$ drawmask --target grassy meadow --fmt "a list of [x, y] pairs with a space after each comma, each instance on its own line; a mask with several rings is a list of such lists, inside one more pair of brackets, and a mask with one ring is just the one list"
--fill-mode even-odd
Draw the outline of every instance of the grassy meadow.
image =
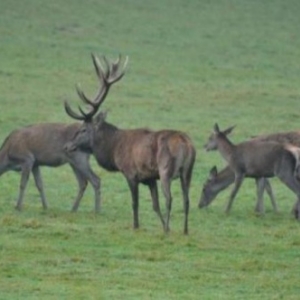
[[[231, 139], [237, 143], [253, 135], [300, 128], [300, 50], [299, 22], [300, 2], [295, 0], [252, 1], [242, 0], [157, 0], [149, 1], [127, 0], [46, 1], [30, 0], [0, 0], [0, 108], [0, 138], [1, 142], [14, 129], [34, 123], [45, 122], [73, 122], [63, 110], [63, 101], [68, 99], [75, 109], [80, 102], [75, 90], [75, 84], [79, 82], [87, 95], [93, 96], [98, 86], [90, 55], [92, 51], [114, 59], [119, 53], [129, 56], [129, 65], [125, 77], [111, 89], [103, 108], [109, 110], [108, 121], [122, 128], [149, 127], [154, 129], [173, 128], [188, 132], [198, 151], [190, 193], [191, 201], [188, 236], [183, 236], [183, 218], [181, 194], [178, 181], [173, 182], [173, 204], [169, 235], [164, 235], [158, 218], [153, 211], [148, 190], [140, 186], [140, 230], [133, 231], [130, 192], [122, 175], [103, 171], [92, 158], [93, 169], [102, 179], [102, 211], [98, 216], [93, 213], [93, 190], [89, 186], [76, 214], [69, 212], [78, 188], [70, 167], [66, 165], [58, 168], [41, 168], [49, 209], [43, 212], [38, 193], [31, 178], [27, 187], [23, 212], [15, 212], [14, 207], [21, 175], [14, 172], [5, 173], [0, 179], [0, 299], [247, 299], [299, 299], [300, 226], [289, 213], [296, 197], [276, 179], [271, 180], [279, 207], [279, 213], [273, 213], [269, 199], [265, 199], [266, 213], [261, 217], [254, 213], [256, 193], [254, 180], [246, 180], [238, 195], [229, 216], [223, 214], [230, 190], [223, 191], [207, 209], [199, 210], [197, 206], [202, 186], [211, 167], [216, 164], [220, 169], [226, 165], [218, 153], [205, 153], [203, 146], [216, 121], [223, 128], [237, 124]], [[161, 194], [161, 205], [164, 209], [164, 199]]]

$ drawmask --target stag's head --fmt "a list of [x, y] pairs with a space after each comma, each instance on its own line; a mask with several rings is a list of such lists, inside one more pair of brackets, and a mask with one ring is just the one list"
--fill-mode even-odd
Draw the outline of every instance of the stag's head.
[[99, 137], [99, 131], [101, 131], [101, 128], [106, 118], [106, 112], [99, 112], [94, 118], [92, 122], [83, 123], [81, 127], [75, 133], [72, 139], [65, 145], [64, 149], [68, 152], [76, 151], [77, 149], [81, 149], [80, 150], [88, 153], [92, 153], [92, 151], [94, 143], [94, 138], [97, 131], [98, 135], [98, 139]]
[[213, 132], [209, 137], [207, 142], [204, 146], [205, 150], [208, 151], [217, 150], [218, 146], [218, 137], [222, 136], [226, 136], [231, 133], [235, 126], [235, 125], [228, 128], [223, 131], [220, 130], [218, 124], [215, 124], [214, 127]]
[[[79, 148], [87, 152], [91, 152], [94, 141], [94, 136], [95, 128], [99, 128], [105, 121], [106, 113], [102, 112], [95, 116], [105, 99], [112, 84], [116, 83], [124, 76], [126, 67], [128, 60], [127, 56], [123, 64], [122, 63], [121, 55], [115, 62], [109, 62], [107, 58], [103, 56], [99, 59], [96, 55], [92, 54], [92, 60], [100, 85], [99, 89], [93, 100], [89, 99], [77, 84], [76, 89], [80, 98], [86, 105], [90, 107], [90, 111], [86, 112], [79, 106], [79, 113], [72, 110], [68, 102], [64, 102], [65, 111], [71, 118], [82, 121], [83, 123], [79, 130], [75, 134], [71, 141], [65, 145], [65, 151], [73, 151]], [[123, 68], [120, 66], [123, 65]]]
[[210, 171], [209, 176], [208, 178], [203, 186], [201, 195], [198, 206], [200, 208], [206, 207], [207, 206], [214, 200], [218, 193], [219, 192], [218, 189], [216, 189], [215, 190], [217, 177], [218, 173], [217, 168], [215, 165]]

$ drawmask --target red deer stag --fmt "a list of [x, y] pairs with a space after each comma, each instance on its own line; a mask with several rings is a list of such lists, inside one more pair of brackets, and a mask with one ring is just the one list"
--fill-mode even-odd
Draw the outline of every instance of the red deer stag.
[[[68, 115], [75, 119], [84, 121], [84, 123], [71, 142], [66, 145], [66, 151], [71, 152], [79, 148], [85, 151], [89, 151], [93, 152], [99, 165], [109, 171], [118, 171], [122, 172], [126, 179], [130, 189], [132, 198], [133, 216], [133, 227], [138, 229], [139, 225], [138, 211], [139, 205], [139, 196], [138, 187], [140, 183], [147, 185], [150, 190], [154, 210], [160, 218], [165, 232], [169, 232], [169, 222], [172, 202], [172, 198], [170, 189], [172, 180], [178, 177], [180, 178], [183, 196], [185, 220], [184, 221], [184, 234], [188, 234], [189, 190], [194, 162], [196, 153], [193, 145], [190, 139], [185, 133], [173, 130], [166, 130], [154, 131], [147, 129], [134, 129], [130, 130], [120, 129], [113, 125], [105, 121], [106, 114], [100, 113], [93, 119], [94, 116], [105, 99], [109, 88], [109, 83], [105, 78], [104, 74], [109, 74], [114, 70], [114, 65], [110, 66], [105, 58], [103, 58], [104, 67], [101, 65], [100, 60], [94, 57], [94, 61], [98, 62], [96, 69], [98, 75], [101, 80], [101, 88], [102, 92], [92, 101], [87, 98], [82, 91], [79, 94], [80, 98], [92, 108], [87, 114], [80, 107], [80, 114], [73, 111], [67, 102], [65, 102], [65, 109]], [[160, 178], [163, 193], [166, 199], [166, 220], [161, 214], [158, 196], [157, 182]]]
[[[90, 182], [93, 187], [95, 195], [95, 210], [97, 213], [100, 209], [100, 179], [91, 169], [89, 162], [89, 158], [90, 154], [80, 151], [76, 151], [67, 154], [64, 150], [64, 145], [73, 138], [75, 134], [81, 127], [80, 123], [67, 124], [59, 123], [40, 123], [15, 130], [9, 134], [3, 143], [0, 150], [0, 176], [4, 173], [10, 170], [21, 171], [21, 178], [19, 194], [16, 205], [16, 209], [21, 210], [24, 194], [29, 177], [31, 171], [33, 174], [36, 186], [40, 194], [43, 208], [47, 209], [47, 204], [40, 172], [40, 166], [56, 167], [68, 163], [71, 167], [75, 175], [78, 182], [79, 190], [71, 211], [77, 211], [79, 205], [82, 198], [88, 182]], [[125, 74], [119, 72], [120, 64], [115, 64], [111, 73], [103, 74], [104, 78], [110, 85], [119, 80]], [[98, 96], [101, 96], [101, 91], [99, 90]]]
[[219, 126], [215, 123], [214, 132], [210, 137], [206, 146], [207, 151], [218, 149], [223, 158], [227, 161], [229, 166], [234, 173], [234, 187], [230, 195], [229, 202], [226, 209], [227, 214], [230, 211], [233, 201], [245, 177], [252, 177], [257, 179], [262, 178], [268, 178], [276, 176], [291, 190], [297, 195], [297, 201], [293, 208], [293, 212], [296, 218], [300, 219], [300, 183], [296, 178], [295, 171], [298, 167], [299, 157], [297, 153], [295, 153], [294, 148], [283, 144], [271, 141], [262, 141], [254, 139], [235, 145], [227, 138], [227, 134], [232, 131], [233, 127], [221, 132]]
[[[233, 183], [235, 178], [234, 173], [228, 166], [219, 172], [214, 166], [211, 170], [209, 176], [207, 180], [203, 186], [201, 195], [199, 203], [199, 208], [202, 208], [208, 206], [222, 190], [226, 189], [229, 185]], [[293, 145], [300, 148], [300, 131], [290, 131], [288, 132], [280, 132], [271, 134], [263, 135], [252, 138], [252, 140], [265, 141], [271, 141], [280, 143], [284, 145]], [[273, 195], [271, 187], [267, 179], [263, 179], [257, 186], [257, 202], [255, 210], [260, 213], [263, 213], [263, 203], [262, 199], [263, 189], [265, 188], [271, 199], [272, 205], [274, 210], [278, 212], [276, 202]], [[231, 133], [232, 128], [228, 128], [225, 132], [227, 134]]]

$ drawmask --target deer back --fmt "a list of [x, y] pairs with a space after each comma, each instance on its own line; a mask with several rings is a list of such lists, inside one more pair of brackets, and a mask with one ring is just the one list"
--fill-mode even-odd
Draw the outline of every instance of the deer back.
[[71, 139], [80, 126], [80, 124], [75, 123], [71, 124], [55, 123], [42, 123], [29, 126], [13, 131], [9, 137], [9, 140], [7, 141], [8, 153], [9, 158], [13, 160], [22, 160], [29, 156], [40, 165], [56, 166], [66, 162], [66, 157], [63, 148], [66, 140]]

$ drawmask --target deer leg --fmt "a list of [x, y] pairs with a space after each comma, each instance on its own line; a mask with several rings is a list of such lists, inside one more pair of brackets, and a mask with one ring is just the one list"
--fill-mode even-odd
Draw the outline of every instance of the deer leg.
[[43, 184], [41, 175], [39, 166], [34, 166], [32, 170], [33, 176], [34, 176], [35, 184], [40, 194], [41, 199], [42, 203], [43, 209], [47, 209], [48, 206], [47, 203], [43, 187]]
[[278, 208], [277, 205], [272, 189], [271, 185], [268, 179], [266, 177], [265, 180], [265, 189], [271, 201], [272, 206], [274, 211], [277, 212], [278, 212]]
[[133, 228], [135, 229], [139, 228], [139, 220], [138, 216], [139, 202], [139, 198], [138, 183], [134, 180], [127, 179], [128, 184], [131, 192], [132, 200], [133, 218]]
[[293, 207], [292, 212], [295, 216], [296, 219], [300, 220], [300, 182], [295, 178], [294, 174], [294, 170], [291, 168], [291, 169], [289, 172], [285, 172], [285, 169], [283, 172], [279, 172], [277, 175], [279, 179], [297, 195], [297, 200]]
[[263, 178], [256, 178], [255, 181], [256, 181], [257, 193], [257, 203], [255, 209], [256, 212], [261, 214], [264, 213], [263, 193], [264, 192], [265, 184], [265, 179]]
[[161, 213], [158, 194], [157, 184], [156, 180], [151, 180], [148, 185], [150, 190], [152, 201], [153, 206], [153, 210], [156, 212], [160, 219], [163, 226], [164, 229], [165, 227], [165, 222], [163, 217]]
[[30, 173], [32, 169], [33, 162], [31, 160], [30, 162], [26, 162], [26, 163], [22, 165], [21, 178], [20, 185], [19, 194], [16, 206], [14, 207], [18, 210], [20, 210], [22, 209], [22, 205], [24, 194], [28, 181]]
[[238, 174], [236, 175], [235, 176], [235, 180], [233, 189], [230, 195], [229, 201], [225, 212], [228, 213], [230, 212], [232, 204], [234, 200], [237, 193], [241, 186], [245, 176], [244, 174]]
[[70, 164], [76, 176], [79, 186], [79, 191], [73, 206], [72, 211], [76, 211], [78, 207], [85, 190], [87, 184], [86, 181], [90, 182], [94, 190], [95, 208], [95, 212], [98, 213], [101, 208], [101, 196], [100, 191], [101, 183], [100, 179], [92, 170], [89, 163], [89, 155], [79, 151], [74, 153], [70, 160]]
[[86, 189], [88, 183], [86, 179], [75, 167], [71, 165], [72, 168], [78, 183], [78, 187], [79, 187], [78, 193], [75, 199], [74, 203], [72, 207], [72, 212], [76, 212], [77, 211], [81, 200]]
[[167, 209], [166, 218], [165, 227], [164, 229], [166, 233], [170, 231], [169, 224], [171, 208], [172, 208], [172, 204], [171, 187], [171, 181], [168, 175], [166, 174], [161, 175], [160, 173], [161, 182], [162, 190], [166, 200], [166, 211]]
[[189, 176], [184, 175], [186, 174], [181, 174], [180, 179], [182, 192], [183, 196], [184, 208], [185, 219], [184, 220], [184, 234], [188, 234], [188, 223], [189, 205], [189, 192], [190, 178], [188, 178]]

